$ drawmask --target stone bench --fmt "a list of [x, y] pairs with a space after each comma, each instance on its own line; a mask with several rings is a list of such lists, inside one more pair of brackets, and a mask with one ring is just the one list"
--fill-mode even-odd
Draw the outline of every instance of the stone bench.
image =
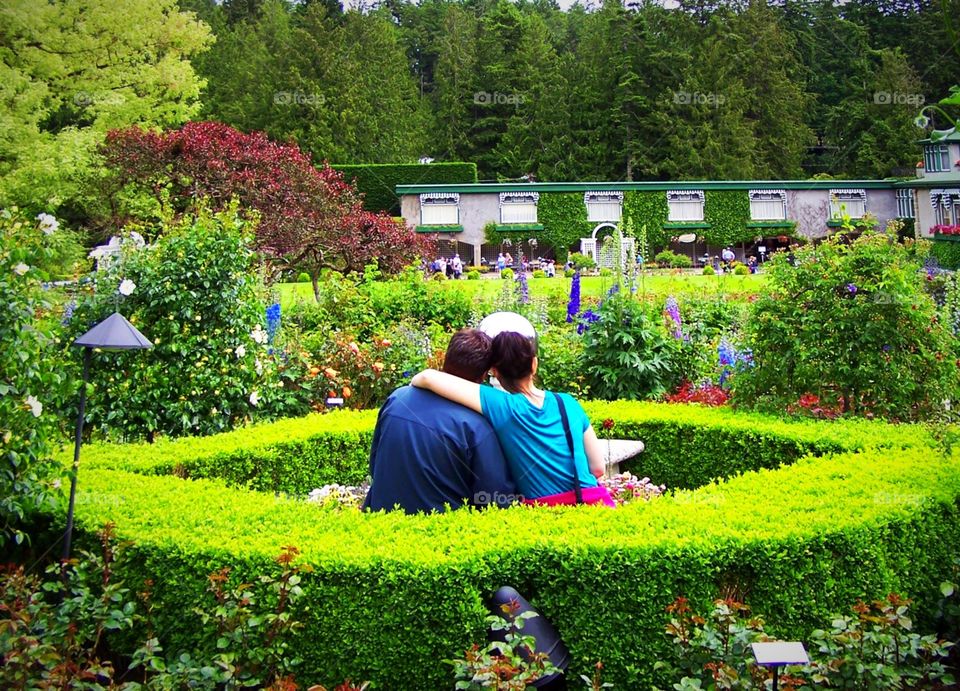
[[606, 464], [606, 471], [605, 475], [609, 477], [620, 473], [620, 463], [630, 460], [644, 451], [645, 446], [643, 442], [638, 440], [612, 439], [608, 440], [602, 438], [600, 442], [603, 447]]

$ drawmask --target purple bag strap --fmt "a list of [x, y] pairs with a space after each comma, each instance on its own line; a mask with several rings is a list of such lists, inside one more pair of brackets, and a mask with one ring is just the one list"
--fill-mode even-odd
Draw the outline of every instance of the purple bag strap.
[[557, 393], [552, 392], [558, 406], [573, 466], [573, 486], [577, 504], [583, 504], [581, 488], [577, 469], [572, 435], [566, 411], [561, 398]]

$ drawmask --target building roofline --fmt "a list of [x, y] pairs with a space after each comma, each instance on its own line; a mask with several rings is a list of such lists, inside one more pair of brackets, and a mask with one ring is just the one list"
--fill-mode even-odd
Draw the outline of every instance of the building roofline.
[[747, 190], [758, 189], [823, 190], [849, 188], [876, 189], [893, 189], [899, 182], [895, 180], [772, 180], [700, 181], [609, 182], [475, 183], [453, 184], [424, 184], [396, 185], [395, 192], [399, 195], [409, 195], [433, 192], [455, 192], [470, 194], [529, 191], [550, 192], [626, 191], [707, 190]]

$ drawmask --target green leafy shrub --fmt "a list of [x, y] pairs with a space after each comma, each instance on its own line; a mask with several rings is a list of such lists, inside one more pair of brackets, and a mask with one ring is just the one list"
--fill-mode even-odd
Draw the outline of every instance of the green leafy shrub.
[[467, 274], [467, 280], [480, 280], [480, 271], [473, 269], [475, 270], [470, 270]]
[[673, 358], [678, 349], [676, 340], [667, 334], [662, 325], [649, 317], [639, 302], [620, 292], [605, 300], [599, 309], [598, 320], [590, 325], [584, 336], [585, 342], [583, 364], [592, 395], [607, 400], [648, 398], [665, 394], [676, 382], [676, 369]]
[[545, 278], [546, 276], [546, 272], [541, 269], [537, 269], [532, 272], [532, 276], [534, 279], [538, 279]]
[[24, 218], [17, 209], [0, 210], [0, 336], [0, 443], [0, 547], [11, 537], [19, 543], [27, 537], [19, 525], [25, 515], [42, 504], [51, 501], [49, 484], [58, 476], [57, 469], [48, 462], [52, 442], [58, 430], [56, 413], [52, 413], [70, 392], [64, 369], [57, 357], [54, 326], [41, 318], [52, 306], [41, 290], [40, 281], [47, 276], [43, 268], [55, 258], [59, 230], [51, 216], [39, 223]]
[[305, 272], [300, 272], [297, 276], [297, 283], [310, 283], [311, 279], [309, 274]]
[[569, 393], [580, 399], [588, 397], [589, 393], [583, 359], [584, 349], [584, 339], [570, 327], [553, 327], [541, 329], [538, 335], [538, 353], [539, 365], [537, 375], [541, 386], [547, 390]]
[[579, 253], [571, 253], [568, 258], [568, 262], [572, 262], [572, 268], [576, 271], [586, 271], [596, 268], [596, 262], [589, 256]]
[[956, 343], [938, 317], [935, 305], [923, 289], [919, 266], [911, 251], [883, 235], [868, 233], [849, 243], [836, 236], [816, 246], [797, 248], [795, 268], [778, 252], [766, 266], [769, 277], [759, 299], [754, 303], [746, 330], [748, 347], [752, 350], [754, 366], [738, 376], [734, 384], [734, 403], [781, 409], [796, 405], [803, 395], [814, 395], [827, 407], [837, 407], [841, 412], [857, 415], [869, 414], [904, 419], [922, 419], [938, 413], [944, 399], [955, 398], [957, 391]]
[[508, 281], [514, 279], [514, 273], [513, 269], [509, 268], [504, 268], [501, 272], [501, 278]]
[[663, 250], [655, 255], [654, 260], [659, 266], [674, 268], [690, 268], [693, 264], [692, 259], [688, 256], [674, 252], [670, 250]]
[[746, 265], [737, 263], [734, 267], [732, 272], [736, 275], [749, 275], [750, 273], [749, 269]]
[[576, 272], [576, 270], [572, 268], [568, 268], [564, 270], [564, 276], [567, 278], [572, 278]]
[[614, 274], [613, 273], [613, 272], [610, 268], [604, 267], [602, 269], [601, 267], [599, 274], [603, 277], [608, 277]]
[[717, 274], [716, 273], [715, 269], [711, 266], [707, 265], [708, 266], [704, 266], [702, 271], [703, 275], [715, 276]]
[[[67, 343], [110, 314], [119, 302], [122, 313], [155, 344], [148, 352], [100, 353], [90, 375], [94, 390], [87, 408], [87, 421], [95, 428], [133, 438], [160, 435], [208, 434], [228, 429], [251, 419], [284, 412], [283, 406], [274, 406], [277, 379], [274, 359], [268, 352], [265, 309], [246, 222], [232, 210], [211, 214], [206, 212], [168, 228], [153, 245], [139, 249], [126, 242], [123, 256], [112, 263], [110, 270], [95, 273], [91, 288], [80, 301], [69, 325]], [[124, 297], [119, 286], [125, 282], [133, 291]]]

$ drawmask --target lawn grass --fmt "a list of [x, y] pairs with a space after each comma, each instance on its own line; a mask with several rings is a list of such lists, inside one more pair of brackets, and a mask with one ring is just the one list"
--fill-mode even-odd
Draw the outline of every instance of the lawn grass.
[[[671, 295], [698, 295], [703, 296], [756, 294], [764, 284], [765, 276], [761, 274], [744, 276], [732, 275], [706, 276], [694, 273], [651, 273], [638, 279], [638, 293], [661, 299]], [[462, 291], [475, 298], [493, 300], [502, 289], [503, 283], [495, 278], [485, 278], [478, 281], [448, 281], [440, 284], [446, 289]], [[571, 279], [559, 276], [555, 278], [529, 279], [530, 296], [569, 295]], [[288, 306], [300, 300], [313, 300], [311, 283], [282, 283], [275, 286], [279, 293], [281, 306]], [[586, 297], [600, 297], [608, 291], [613, 283], [613, 277], [587, 276], [581, 279], [581, 296]], [[376, 289], [389, 289], [389, 281], [377, 285]]]

